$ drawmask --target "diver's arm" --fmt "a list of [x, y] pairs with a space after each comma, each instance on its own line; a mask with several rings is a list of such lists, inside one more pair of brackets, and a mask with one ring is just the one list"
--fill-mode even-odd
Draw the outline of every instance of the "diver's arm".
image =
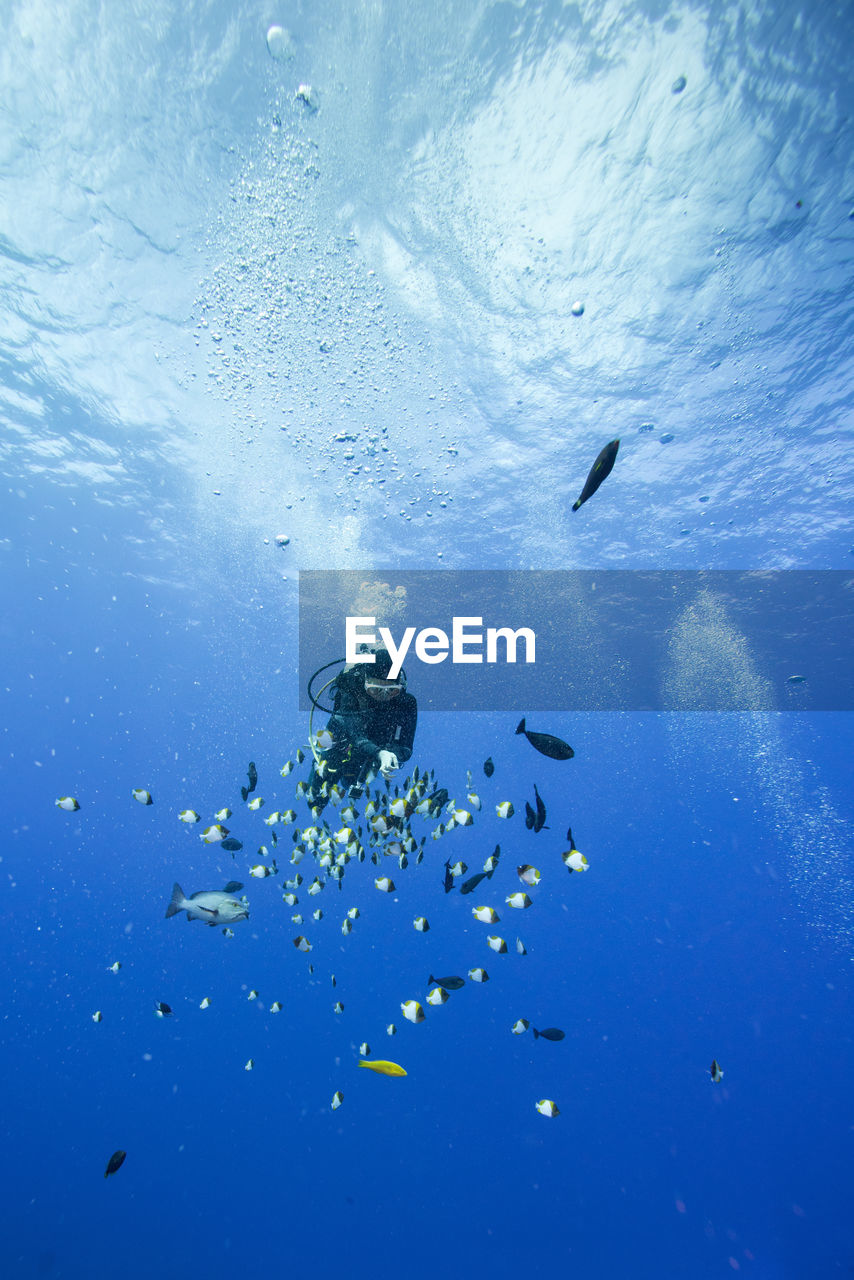
[[381, 746], [365, 734], [366, 710], [352, 690], [344, 684], [338, 691], [335, 701], [335, 709], [328, 724], [329, 730], [338, 746], [345, 750], [348, 743], [356, 754], [367, 760], [377, 756]]
[[335, 745], [346, 751], [348, 743], [356, 754], [366, 759], [376, 757], [380, 749], [379, 744], [375, 743], [362, 732], [363, 724], [363, 717], [361, 713], [356, 712], [349, 714], [337, 714], [330, 719], [328, 727], [335, 741]]
[[389, 749], [393, 750], [397, 756], [399, 763], [402, 764], [409, 760], [412, 754], [417, 720], [417, 701], [414, 696], [404, 693], [401, 698], [400, 715], [398, 723], [400, 727], [400, 733], [390, 745]]

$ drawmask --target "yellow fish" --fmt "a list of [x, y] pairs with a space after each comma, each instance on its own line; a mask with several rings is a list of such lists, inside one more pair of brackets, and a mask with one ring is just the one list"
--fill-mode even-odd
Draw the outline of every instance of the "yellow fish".
[[406, 1069], [393, 1062], [385, 1060], [360, 1060], [358, 1065], [383, 1075], [399, 1077], [407, 1075]]

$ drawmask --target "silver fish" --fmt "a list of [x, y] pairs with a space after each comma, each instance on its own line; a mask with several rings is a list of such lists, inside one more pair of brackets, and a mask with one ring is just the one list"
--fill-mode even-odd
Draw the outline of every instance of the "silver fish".
[[212, 926], [230, 924], [250, 917], [247, 903], [230, 896], [227, 892], [219, 890], [199, 891], [187, 898], [179, 884], [174, 883], [171, 900], [166, 910], [166, 919], [184, 910], [189, 920], [201, 920]]

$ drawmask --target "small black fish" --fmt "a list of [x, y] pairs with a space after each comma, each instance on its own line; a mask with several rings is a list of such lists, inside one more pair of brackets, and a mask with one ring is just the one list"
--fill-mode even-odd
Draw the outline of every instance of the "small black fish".
[[231, 881], [224, 887], [224, 892], [228, 894], [233, 894], [242, 890], [244, 886], [241, 882]]
[[483, 771], [486, 777], [489, 778], [493, 775], [495, 769], [494, 762], [490, 756], [483, 764]]
[[574, 841], [571, 826], [567, 830], [567, 839], [570, 845], [570, 852], [576, 851], [576, 847]]
[[534, 787], [537, 811], [534, 826], [535, 833], [537, 833], [545, 827], [546, 817], [546, 809], [535, 784]]
[[723, 1073], [716, 1059], [713, 1058], [710, 1069], [710, 1075], [713, 1082], [718, 1083], [722, 1078]]
[[125, 1161], [127, 1153], [122, 1150], [118, 1150], [113, 1153], [109, 1159], [104, 1176], [106, 1178], [116, 1173]]
[[220, 847], [224, 850], [233, 853], [243, 849], [243, 843], [234, 837], [230, 837], [220, 842]]
[[438, 815], [447, 803], [449, 798], [449, 794], [446, 788], [434, 790], [428, 798], [431, 814]]
[[541, 1030], [532, 1027], [534, 1039], [541, 1037], [553, 1042], [557, 1042], [562, 1041], [565, 1037], [565, 1032], [557, 1028], [546, 1028]]
[[491, 878], [493, 872], [479, 872], [474, 875], [462, 883], [460, 887], [461, 894], [467, 894], [473, 891], [484, 879]]
[[558, 760], [573, 759], [574, 751], [565, 741], [550, 734], [527, 731], [524, 717], [516, 728], [516, 734], [524, 734], [534, 748], [547, 757]]
[[452, 891], [454, 887], [454, 878], [451, 872], [451, 865], [448, 859], [444, 864], [445, 868], [444, 881], [444, 891], [446, 894]]
[[158, 1001], [155, 1005], [155, 1011], [158, 1016], [163, 1017], [172, 1015], [172, 1008], [167, 1003]]
[[534, 829], [536, 820], [536, 814], [530, 805], [526, 800], [525, 807], [526, 813], [525, 822], [526, 828], [529, 830]]
[[601, 450], [592, 467], [579, 497], [573, 505], [572, 512], [577, 511], [597, 490], [610, 473], [615, 463], [619, 446], [619, 438], [610, 442]]
[[449, 991], [460, 990], [465, 984], [464, 979], [457, 976], [452, 976], [437, 978], [431, 974], [428, 980], [428, 984], [434, 984], [440, 986]]
[[257, 769], [254, 761], [250, 761], [247, 772], [249, 783], [247, 790], [247, 794], [250, 794], [256, 790], [258, 778]]

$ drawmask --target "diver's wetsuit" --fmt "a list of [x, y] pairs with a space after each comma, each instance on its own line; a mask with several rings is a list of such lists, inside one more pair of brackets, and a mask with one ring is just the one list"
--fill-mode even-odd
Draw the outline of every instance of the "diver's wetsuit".
[[378, 754], [381, 749], [394, 752], [401, 765], [411, 758], [417, 719], [417, 700], [404, 690], [388, 701], [377, 701], [366, 692], [364, 671], [356, 668], [341, 673], [337, 679], [333, 712], [327, 727], [334, 740], [333, 745], [322, 755], [328, 765], [321, 780], [314, 767], [307, 784], [311, 795], [323, 806], [322, 798], [317, 799], [322, 781], [335, 782], [344, 787], [362, 784], [371, 768], [378, 768]]

